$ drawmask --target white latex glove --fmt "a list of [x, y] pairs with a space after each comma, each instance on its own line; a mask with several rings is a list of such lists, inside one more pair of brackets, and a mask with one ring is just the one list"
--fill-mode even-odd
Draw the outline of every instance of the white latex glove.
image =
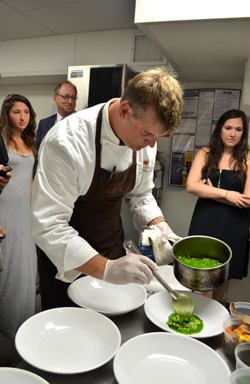
[[165, 224], [160, 222], [157, 226], [151, 226], [150, 229], [146, 229], [142, 234], [142, 245], [147, 246], [151, 245], [150, 240], [151, 239], [153, 246], [153, 251], [156, 263], [159, 266], [165, 265], [170, 263], [173, 261], [172, 248], [172, 244], [174, 244], [182, 238], [173, 233], [168, 233], [166, 241], [162, 241], [162, 237], [165, 236], [165, 232], [163, 234], [159, 227], [159, 224]]
[[145, 284], [149, 284], [153, 279], [153, 275], [151, 269], [156, 270], [158, 269], [157, 265], [151, 260], [147, 257], [142, 255], [132, 254], [132, 253], [115, 260], [108, 260], [104, 271], [103, 280], [110, 283], [117, 284], [126, 284], [130, 283]]
[[173, 234], [173, 232], [172, 230], [169, 226], [165, 221], [162, 221], [155, 225], [155, 227], [159, 228], [161, 232], [161, 241], [164, 243], [168, 240], [169, 234]]

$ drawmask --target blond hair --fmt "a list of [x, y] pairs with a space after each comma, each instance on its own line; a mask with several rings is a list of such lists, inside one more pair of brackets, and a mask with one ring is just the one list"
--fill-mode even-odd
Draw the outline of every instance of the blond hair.
[[149, 106], [153, 106], [155, 108], [157, 119], [163, 126], [163, 132], [169, 131], [175, 131], [180, 123], [181, 119], [183, 103], [183, 92], [181, 86], [176, 78], [176, 74], [173, 70], [165, 68], [159, 68], [159, 67], [139, 74], [130, 80], [121, 98], [120, 102], [127, 101], [130, 103], [133, 111], [133, 117], [136, 119], [141, 118], [142, 120], [145, 112]]

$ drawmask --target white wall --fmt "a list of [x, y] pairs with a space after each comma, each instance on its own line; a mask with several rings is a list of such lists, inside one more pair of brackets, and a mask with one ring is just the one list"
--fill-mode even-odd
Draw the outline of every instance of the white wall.
[[9, 76], [16, 73], [22, 75], [29, 73], [34, 74], [63, 73], [67, 74], [67, 67], [73, 65], [96, 64], [114, 64], [125, 63], [129, 64], [130, 60], [132, 34], [139, 30], [136, 28], [130, 29], [94, 32], [64, 35], [0, 42], [0, 72], [3, 77]]
[[37, 114], [37, 123], [42, 118], [49, 116], [51, 113], [51, 96], [53, 93], [53, 88], [58, 82], [67, 78], [67, 72], [68, 66], [79, 65], [118, 64], [122, 63], [130, 64], [132, 38], [134, 33], [140, 31], [137, 28], [129, 29], [62, 35], [0, 42], [0, 72], [1, 76], [0, 85], [0, 105], [6, 95], [12, 93], [20, 93], [24, 95], [29, 99]]

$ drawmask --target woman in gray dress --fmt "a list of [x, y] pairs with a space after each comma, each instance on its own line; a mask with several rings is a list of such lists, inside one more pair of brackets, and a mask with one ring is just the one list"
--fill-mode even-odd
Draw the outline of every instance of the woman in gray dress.
[[9, 157], [9, 164], [13, 167], [11, 180], [5, 187], [0, 196], [0, 220], [7, 234], [5, 239], [1, 246], [3, 254], [3, 267], [2, 282], [0, 290], [0, 333], [6, 337], [13, 338], [20, 325], [27, 319], [34, 314], [35, 306], [35, 295], [37, 259], [35, 245], [31, 235], [29, 220], [30, 203], [33, 180], [32, 173], [35, 151], [35, 134], [36, 126], [35, 117], [36, 115], [29, 101], [24, 96], [13, 94], [6, 97], [2, 106], [0, 120], [0, 130], [4, 138]]

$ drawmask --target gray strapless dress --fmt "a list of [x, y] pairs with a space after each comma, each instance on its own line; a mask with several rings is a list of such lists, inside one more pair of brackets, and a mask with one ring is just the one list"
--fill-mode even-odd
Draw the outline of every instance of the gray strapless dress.
[[0, 333], [8, 337], [13, 338], [20, 325], [27, 319], [34, 314], [35, 306], [35, 294], [36, 278], [37, 258], [35, 244], [31, 235], [29, 219], [30, 203], [30, 184], [34, 161], [33, 153], [26, 157], [21, 156], [11, 149], [9, 150], [9, 164], [13, 166], [12, 177], [0, 196], [0, 222], [7, 234], [6, 238], [2, 241], [1, 246], [3, 253], [3, 270], [2, 283], [0, 289]]

